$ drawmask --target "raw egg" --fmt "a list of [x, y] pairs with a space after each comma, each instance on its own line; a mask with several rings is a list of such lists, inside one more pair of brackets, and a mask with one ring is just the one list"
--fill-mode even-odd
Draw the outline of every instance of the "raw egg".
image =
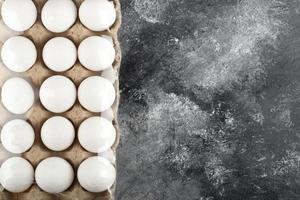
[[41, 16], [42, 22], [46, 28], [50, 31], [57, 33], [63, 32], [67, 30], [75, 23], [77, 16], [77, 10], [76, 6], [72, 0], [48, 0], [45, 4], [42, 10]]
[[78, 138], [80, 143], [83, 148], [91, 152], [96, 153], [104, 152], [111, 148], [111, 147], [114, 143], [116, 139], [116, 131], [112, 123], [112, 122], [109, 121], [102, 117], [91, 117], [82, 122], [79, 128], [78, 133]]
[[26, 191], [32, 185], [34, 178], [34, 170], [31, 164], [26, 160], [20, 157], [12, 157], [5, 161], [1, 166], [0, 181], [2, 186], [8, 191], [14, 193], [18, 193]]
[[4, 125], [1, 131], [1, 142], [5, 149], [12, 153], [16, 154], [20, 154], [25, 152], [30, 149], [34, 142], [35, 137], [34, 130], [31, 125], [27, 122], [23, 120], [19, 119], [15, 119], [8, 122]]
[[74, 179], [74, 171], [71, 165], [65, 160], [61, 158], [57, 157], [51, 157], [45, 159], [39, 163], [36, 169], [35, 174], [35, 179], [37, 184], [40, 188], [46, 192], [55, 194], [63, 192], [68, 189], [71, 185]]
[[40, 90], [40, 98], [41, 102], [45, 108], [52, 112], [57, 113], [61, 113], [66, 111], [70, 109], [74, 104], [76, 100], [76, 88], [73, 82], [68, 78], [64, 76], [59, 75], [55, 75], [45, 80], [42, 84]]
[[83, 40], [80, 44], [78, 48], [78, 57], [81, 64], [88, 69], [92, 71], [99, 71], [104, 70], [112, 66], [113, 63], [115, 59], [115, 50], [113, 44], [107, 39], [103, 37], [99, 36], [92, 36]]
[[93, 31], [101, 31], [108, 30], [114, 23], [116, 19], [116, 12], [113, 1], [103, 0], [84, 0], [79, 9], [79, 17], [81, 22], [89, 29]]
[[77, 49], [73, 42], [67, 38], [61, 37], [55, 37], [47, 42], [44, 47], [43, 50], [43, 59], [48, 68], [56, 72], [61, 72], [65, 71], [69, 69], [75, 64], [77, 57]]
[[31, 68], [34, 64], [36, 62], [37, 56], [37, 51], [35, 46], [32, 41], [25, 37], [21, 36], [16, 36], [6, 40], [6, 41], [2, 47], [1, 53], [1, 57], [4, 64], [7, 68], [14, 72], [24, 72]]
[[46, 147], [54, 151], [62, 151], [66, 149], [71, 146], [74, 140], [75, 136], [75, 130], [73, 125], [67, 118], [59, 116], [55, 116], [47, 120], [43, 125], [41, 131], [41, 138]]
[[15, 31], [24, 31], [29, 29], [35, 22], [37, 18], [37, 11], [35, 6], [32, 0], [5, 0], [2, 5], [1, 12], [2, 18], [5, 24], [10, 28]]
[[114, 102], [116, 95], [115, 90], [111, 82], [108, 80], [99, 76], [91, 76], [93, 77], [89, 77], [83, 81], [82, 82], [79, 87], [78, 92], [78, 98], [81, 105], [88, 110], [92, 112], [101, 112], [107, 110], [111, 107]]
[[33, 89], [29, 83], [25, 80], [21, 78], [17, 77], [16, 77], [8, 79], [4, 84], [3, 83], [1, 94], [1, 99], [4, 106], [7, 110], [14, 114], [23, 114], [27, 112], [32, 106], [34, 102], [34, 93]]
[[103, 192], [111, 188], [115, 181], [116, 177], [116, 171], [114, 166], [106, 159], [102, 157], [96, 156], [89, 158], [82, 162], [78, 169], [77, 174], [78, 180], [81, 186], [87, 190], [94, 193]]

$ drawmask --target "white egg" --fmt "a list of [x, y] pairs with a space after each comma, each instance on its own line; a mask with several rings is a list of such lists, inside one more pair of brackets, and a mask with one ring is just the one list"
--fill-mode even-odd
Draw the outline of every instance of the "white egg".
[[102, 112], [101, 113], [101, 117], [102, 117], [112, 122], [114, 118], [114, 112], [111, 107], [110, 109], [109, 107], [109, 109]]
[[78, 169], [77, 174], [78, 180], [81, 186], [87, 190], [94, 193], [103, 192], [111, 188], [115, 181], [116, 177], [116, 171], [114, 166], [106, 159], [101, 157], [95, 156], [96, 157], [91, 157], [82, 162]]
[[47, 29], [53, 32], [58, 33], [63, 32], [67, 30], [75, 23], [77, 16], [77, 10], [76, 6], [72, 0], [48, 0], [45, 4], [42, 10], [41, 16], [42, 22]]
[[71, 185], [74, 179], [74, 171], [71, 165], [65, 160], [61, 158], [57, 157], [49, 157], [51, 158], [47, 158], [39, 163], [35, 171], [35, 179], [37, 184], [40, 188], [46, 192], [56, 194], [56, 193], [60, 193], [68, 189]]
[[102, 71], [101, 76], [112, 82], [114, 84], [117, 79], [117, 72], [112, 68], [114, 67], [110, 67]]
[[41, 138], [46, 147], [54, 151], [62, 151], [66, 149], [71, 146], [74, 140], [75, 136], [75, 130], [73, 124], [66, 118], [60, 116], [56, 116], [47, 120], [43, 125], [41, 129]]
[[101, 112], [107, 110], [111, 107], [114, 102], [116, 95], [115, 90], [111, 82], [104, 78], [97, 76], [93, 76], [83, 80], [78, 89], [78, 98], [81, 105], [88, 110], [92, 112]]
[[14, 193], [18, 193], [26, 191], [32, 184], [34, 179], [34, 170], [31, 164], [26, 160], [20, 157], [12, 157], [4, 162], [1, 166], [0, 173], [0, 181], [2, 186], [8, 191]]
[[101, 31], [108, 30], [114, 23], [116, 19], [116, 12], [113, 1], [103, 0], [84, 0], [79, 9], [79, 16], [80, 20], [82, 23], [84, 25], [89, 29], [93, 31]]
[[78, 138], [80, 143], [83, 148], [93, 153], [97, 153], [104, 152], [111, 148], [111, 146], [115, 143], [116, 137], [116, 131], [112, 123], [112, 122], [109, 121], [102, 117], [91, 117], [82, 122], [79, 128], [78, 133]]
[[44, 47], [43, 50], [43, 59], [47, 67], [56, 72], [62, 72], [67, 70], [71, 68], [75, 63], [77, 59], [77, 49], [75, 45], [72, 41], [67, 38], [61, 37], [55, 37], [47, 42]]
[[17, 77], [16, 77], [8, 79], [4, 84], [3, 83], [1, 94], [2, 103], [7, 110], [14, 114], [23, 114], [27, 112], [32, 106], [34, 102], [34, 93], [33, 89], [29, 83], [25, 80], [21, 78]]
[[24, 31], [29, 29], [35, 22], [37, 18], [37, 11], [35, 6], [32, 0], [5, 0], [2, 6], [1, 10], [2, 18], [5, 24], [10, 28], [15, 31]]
[[17, 119], [8, 122], [4, 125], [1, 131], [1, 140], [2, 144], [5, 148], [7, 150], [12, 153], [18, 154], [23, 153], [30, 149], [34, 142], [35, 136], [34, 130], [31, 125], [27, 122], [23, 120]]
[[88, 69], [92, 71], [99, 71], [104, 70], [112, 66], [113, 63], [115, 59], [115, 50], [113, 44], [105, 38], [104, 37], [96, 36], [92, 36], [83, 40], [80, 44], [78, 48], [78, 57], [81, 64]]
[[76, 88], [73, 82], [68, 78], [64, 76], [59, 75], [55, 75], [45, 80], [42, 84], [40, 90], [40, 98], [41, 102], [45, 108], [52, 112], [57, 113], [61, 113], [66, 111], [70, 109], [74, 104], [76, 100]]
[[31, 68], [34, 64], [36, 62], [37, 56], [37, 51], [35, 46], [33, 42], [27, 38], [22, 36], [16, 36], [7, 40], [2, 47], [1, 53], [1, 57], [3, 62], [6, 67], [12, 71], [17, 72], [24, 72]]

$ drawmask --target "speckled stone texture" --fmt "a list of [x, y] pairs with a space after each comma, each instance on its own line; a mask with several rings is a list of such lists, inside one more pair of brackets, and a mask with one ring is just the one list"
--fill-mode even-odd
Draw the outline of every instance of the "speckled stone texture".
[[121, 87], [121, 105], [119, 113], [121, 132], [121, 143], [118, 150], [118, 173], [117, 200], [300, 200], [300, 0], [127, 0], [122, 2], [123, 24], [120, 34], [123, 51], [123, 62], [120, 75]]

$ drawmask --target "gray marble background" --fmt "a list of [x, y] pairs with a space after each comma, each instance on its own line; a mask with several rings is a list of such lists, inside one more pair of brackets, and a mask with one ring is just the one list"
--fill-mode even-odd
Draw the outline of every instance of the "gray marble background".
[[121, 129], [121, 142], [118, 152], [118, 171], [117, 200], [300, 200], [300, 0], [122, 0], [123, 24], [120, 35], [123, 51], [123, 60], [121, 72], [121, 103], [119, 116]]

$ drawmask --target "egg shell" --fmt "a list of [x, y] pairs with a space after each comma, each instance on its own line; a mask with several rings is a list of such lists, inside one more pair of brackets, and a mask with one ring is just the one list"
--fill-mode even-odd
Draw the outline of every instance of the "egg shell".
[[10, 192], [17, 193], [23, 192], [27, 190], [32, 184], [34, 179], [34, 170], [31, 164], [26, 160], [20, 157], [12, 157], [7, 160], [1, 165], [0, 172], [0, 180], [1, 184], [4, 188]]
[[6, 40], [2, 47], [1, 52], [1, 57], [4, 64], [7, 68], [14, 72], [24, 72], [28, 70], [33, 66], [36, 61], [37, 57], [37, 51], [35, 46], [33, 42], [27, 38], [22, 36], [16, 36], [10, 38]]
[[35, 179], [37, 184], [40, 188], [46, 192], [50, 193], [55, 194], [63, 192], [68, 189], [71, 185], [74, 179], [74, 171], [71, 165], [65, 160], [61, 158], [57, 157], [51, 157], [45, 159], [39, 163], [35, 171]]
[[81, 124], [78, 131], [78, 138], [80, 143], [82, 147], [91, 152], [96, 153], [104, 152], [111, 148], [111, 147], [114, 143], [116, 139], [116, 131], [112, 123], [112, 122], [109, 121], [102, 117], [90, 117], [81, 123]]
[[106, 159], [102, 157], [96, 156], [87, 159], [81, 163], [78, 169], [77, 174], [78, 180], [81, 186], [87, 190], [94, 193], [103, 192], [111, 188], [115, 181], [116, 177], [116, 171], [114, 166]]
[[62, 113], [70, 109], [74, 104], [76, 100], [76, 88], [73, 82], [68, 78], [64, 76], [59, 75], [55, 75], [50, 77], [43, 82], [41, 86], [39, 94], [41, 102], [46, 109], [52, 112], [57, 113]]
[[4, 125], [1, 131], [1, 142], [5, 149], [12, 153], [18, 154], [23, 153], [30, 149], [34, 142], [35, 136], [34, 130], [31, 125], [27, 122], [23, 120], [19, 119], [15, 119], [8, 122]]
[[113, 62], [114, 62], [116, 53], [113, 45], [109, 40], [103, 37], [99, 36], [90, 36], [82, 41], [79, 46], [78, 49], [78, 57], [81, 64], [86, 68], [92, 71], [101, 71], [106, 69], [112, 66]]
[[77, 8], [73, 1], [71, 0], [48, 0], [44, 5], [42, 9], [41, 18], [44, 25], [48, 30], [56, 33], [60, 33], [66, 31], [75, 23], [77, 16]]
[[48, 41], [45, 45], [42, 52], [43, 56], [43, 59], [48, 68], [56, 72], [63, 72], [71, 68], [75, 63], [77, 59], [77, 49], [75, 45], [72, 41], [67, 38], [63, 37], [55, 37]]
[[79, 16], [80, 20], [82, 23], [84, 25], [89, 29], [93, 31], [102, 31], [107, 30], [113, 25], [116, 20], [116, 12], [113, 1], [103, 0], [84, 0], [79, 9]]
[[71, 146], [74, 140], [75, 136], [75, 130], [73, 125], [67, 118], [59, 116], [54, 116], [47, 120], [43, 125], [41, 129], [41, 139], [45, 146], [51, 150], [56, 151], [62, 151], [66, 149]]
[[9, 79], [3, 84], [1, 92], [1, 99], [4, 106], [7, 110], [14, 114], [23, 114], [27, 112], [32, 106], [35, 100], [33, 88], [31, 86], [27, 81], [21, 78], [17, 77], [14, 77]]
[[78, 98], [81, 105], [88, 110], [92, 112], [101, 112], [107, 110], [111, 107], [114, 102], [116, 95], [115, 89], [112, 84], [111, 82], [106, 79], [99, 76], [91, 76], [82, 81], [78, 89]]
[[10, 28], [15, 31], [24, 31], [29, 29], [35, 22], [37, 18], [37, 10], [32, 0], [5, 0], [2, 5], [1, 10], [1, 12], [2, 18], [5, 24]]

